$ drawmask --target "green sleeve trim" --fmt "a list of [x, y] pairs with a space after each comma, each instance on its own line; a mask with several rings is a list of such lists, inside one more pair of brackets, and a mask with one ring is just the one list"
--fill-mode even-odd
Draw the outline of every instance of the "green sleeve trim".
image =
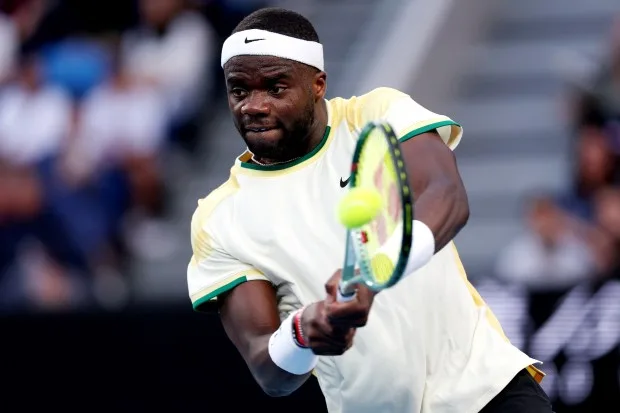
[[402, 143], [420, 134], [431, 131], [444, 126], [455, 125], [460, 127], [460, 125], [455, 122], [451, 120], [442, 121], [433, 123], [415, 129], [404, 135], [404, 136], [398, 139]]
[[193, 302], [193, 308], [197, 313], [209, 308], [202, 308], [207, 307], [211, 300], [215, 298], [219, 295], [230, 290], [239, 285], [247, 281], [246, 275], [239, 277], [228, 283], [216, 289], [202, 297]]

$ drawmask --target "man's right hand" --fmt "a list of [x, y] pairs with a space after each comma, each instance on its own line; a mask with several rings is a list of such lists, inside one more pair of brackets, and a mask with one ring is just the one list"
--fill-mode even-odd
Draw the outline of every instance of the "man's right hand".
[[301, 329], [310, 349], [317, 355], [326, 356], [336, 356], [341, 355], [351, 347], [356, 330], [353, 328], [346, 328], [332, 325], [327, 317], [325, 309], [325, 303], [321, 301], [312, 304], [305, 308], [301, 317]]

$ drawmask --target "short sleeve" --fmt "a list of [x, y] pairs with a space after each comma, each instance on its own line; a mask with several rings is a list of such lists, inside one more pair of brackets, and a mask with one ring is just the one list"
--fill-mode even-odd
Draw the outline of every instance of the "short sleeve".
[[463, 132], [461, 126], [447, 116], [435, 113], [419, 104], [408, 95], [393, 88], [377, 88], [366, 94], [356, 98], [352, 115], [354, 119], [355, 127], [361, 129], [370, 121], [382, 120], [387, 122], [396, 130], [401, 142], [406, 141], [420, 134], [436, 129], [443, 141], [453, 150], [460, 142]]
[[187, 268], [187, 277], [189, 293], [194, 311], [204, 311], [209, 309], [208, 304], [213, 304], [219, 295], [232, 289], [242, 283], [253, 280], [269, 280], [262, 273], [251, 266], [237, 259], [227, 252], [217, 240], [217, 229], [214, 224], [215, 218], [203, 205], [199, 205], [192, 218], [191, 227], [191, 236], [192, 256]]

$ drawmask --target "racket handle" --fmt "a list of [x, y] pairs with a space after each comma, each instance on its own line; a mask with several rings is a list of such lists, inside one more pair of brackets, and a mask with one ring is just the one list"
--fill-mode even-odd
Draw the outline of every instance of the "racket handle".
[[347, 293], [343, 292], [342, 287], [343, 286], [339, 285], [337, 291], [337, 301], [340, 302], [347, 302], [352, 301], [355, 297], [356, 294], [354, 289], [353, 291]]

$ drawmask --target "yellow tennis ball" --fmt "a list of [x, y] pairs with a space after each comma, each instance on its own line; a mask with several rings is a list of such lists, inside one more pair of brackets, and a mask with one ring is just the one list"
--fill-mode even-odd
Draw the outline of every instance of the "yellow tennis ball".
[[351, 229], [358, 228], [372, 221], [382, 208], [382, 198], [380, 193], [372, 188], [357, 187], [350, 190], [341, 200], [338, 206], [338, 217], [340, 221], [346, 228]]

